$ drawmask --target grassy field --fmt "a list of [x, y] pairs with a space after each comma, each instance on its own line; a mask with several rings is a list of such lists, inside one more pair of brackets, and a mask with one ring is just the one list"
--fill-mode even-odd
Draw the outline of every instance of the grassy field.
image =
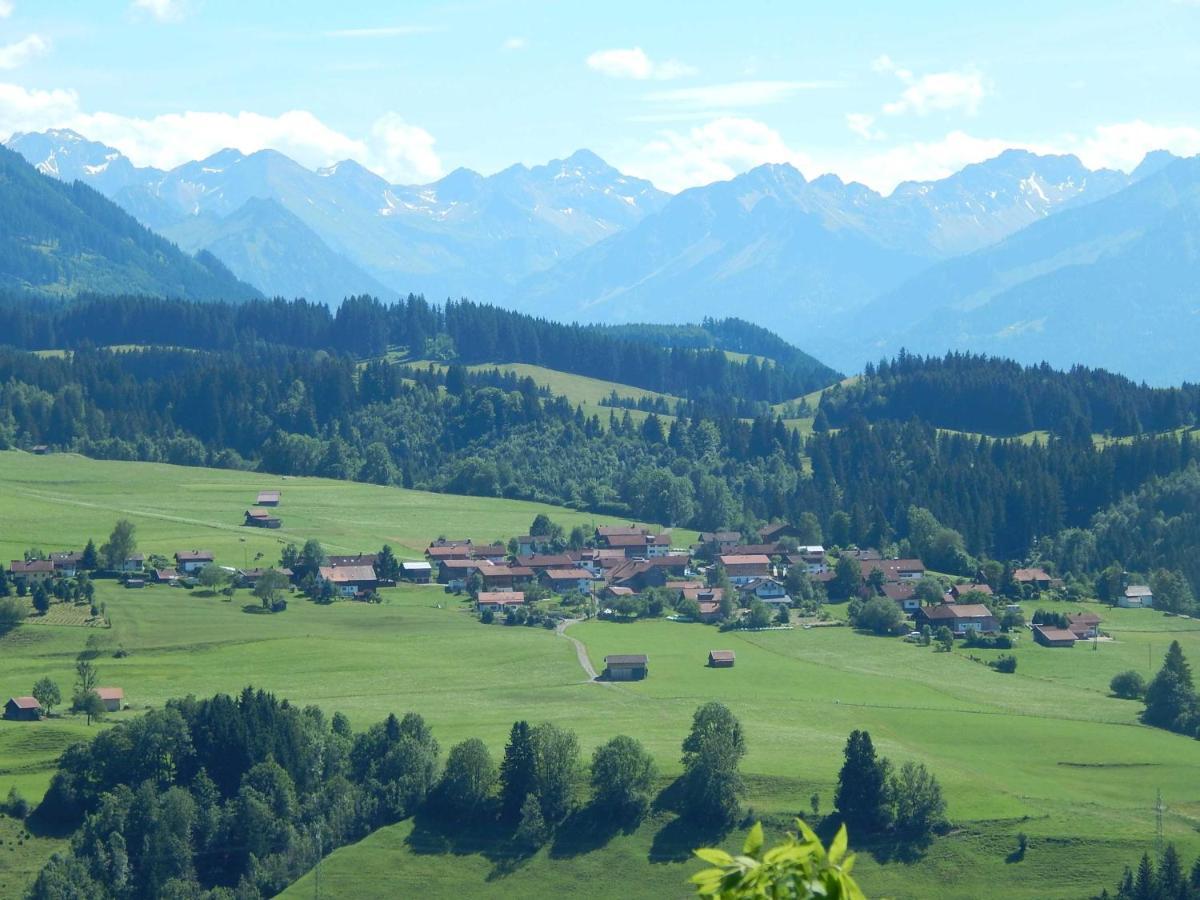
[[[1137, 610], [1099, 610], [1114, 641], [1050, 650], [1021, 640], [1016, 675], [1000, 675], [980, 662], [997, 652], [957, 650], [951, 654], [835, 628], [740, 634], [663, 621], [623, 625], [597, 621], [571, 626], [599, 669], [605, 653], [649, 653], [651, 677], [639, 684], [587, 684], [570, 642], [542, 629], [480, 626], [459, 601], [432, 586], [387, 589], [381, 606], [341, 602], [324, 608], [296, 598], [283, 614], [262, 615], [245, 591], [228, 600], [160, 586], [134, 591], [98, 581], [112, 629], [50, 623], [24, 626], [0, 639], [0, 695], [27, 693], [36, 678], [51, 675], [69, 694], [74, 660], [90, 635], [101, 635], [100, 681], [125, 688], [132, 716], [171, 697], [261, 686], [299, 703], [345, 712], [359, 729], [391, 712], [417, 711], [428, 719], [443, 746], [477, 735], [499, 756], [513, 719], [551, 720], [577, 731], [585, 754], [618, 732], [641, 739], [658, 760], [664, 787], [679, 771], [679, 747], [695, 707], [710, 698], [727, 702], [747, 728], [748, 805], [776, 831], [817, 792], [827, 813], [847, 733], [864, 726], [893, 761], [922, 760], [942, 780], [955, 828], [916, 861], [900, 862], [866, 851], [860, 861], [860, 878], [871, 896], [1084, 898], [1113, 883], [1124, 865], [1154, 846], [1156, 790], [1167, 804], [1163, 831], [1192, 859], [1200, 850], [1200, 743], [1137, 725], [1139, 704], [1108, 697], [1107, 682], [1118, 670], [1156, 670], [1170, 640], [1179, 638], [1194, 666], [1200, 659], [1200, 622]], [[273, 559], [280, 539], [320, 538], [331, 550], [371, 550], [386, 540], [414, 555], [437, 532], [486, 539], [523, 531], [539, 507], [308, 479], [271, 480], [253, 474], [0, 453], [0, 550], [12, 556], [31, 544], [53, 550], [103, 538], [117, 514], [135, 519], [144, 551], [204, 546], [235, 565], [259, 552]], [[422, 822], [405, 822], [334, 853], [321, 867], [321, 893], [333, 897], [543, 896], [586, 889], [589, 897], [685, 897], [689, 850], [707, 837], [688, 831], [668, 812], [658, 811], [636, 832], [599, 843], [570, 831], [521, 865], [497, 858], [487, 835], [463, 842]], [[0, 722], [0, 796], [14, 785], [34, 800], [45, 790], [58, 752], [98, 728], [68, 715], [34, 724]], [[0, 818], [0, 897], [17, 893], [61, 840], [18, 834], [12, 821]], [[236, 525], [256, 490], [281, 485], [286, 534], [252, 531]], [[729, 648], [738, 654], [733, 670], [705, 669], [707, 650]], [[1030, 836], [1026, 859], [1008, 862], [1020, 831]], [[288, 896], [313, 896], [316, 872], [293, 887]], [[587, 518], [553, 509], [564, 526]]]

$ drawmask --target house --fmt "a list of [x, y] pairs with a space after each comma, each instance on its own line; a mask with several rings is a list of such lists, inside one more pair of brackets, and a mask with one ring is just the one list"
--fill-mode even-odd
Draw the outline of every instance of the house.
[[145, 555], [140, 553], [135, 553], [126, 558], [121, 567], [121, 572], [126, 573], [140, 572], [144, 569], [145, 563]]
[[542, 582], [551, 590], [559, 594], [577, 591], [588, 594], [592, 586], [592, 574], [583, 568], [577, 568], [550, 569], [543, 571], [540, 577]]
[[783, 583], [774, 578], [767, 577], [754, 579], [741, 585], [739, 591], [745, 599], [755, 599], [768, 604], [790, 606], [792, 602]]
[[728, 555], [765, 555], [769, 557], [784, 554], [785, 548], [782, 544], [771, 542], [772, 543], [752, 544], [741, 544], [734, 547]]
[[1040, 567], [1032, 568], [1019, 568], [1013, 571], [1013, 581], [1023, 586], [1029, 586], [1037, 590], [1046, 590], [1051, 588], [1052, 577]]
[[734, 666], [735, 662], [735, 652], [731, 650], [710, 650], [708, 654], [708, 666], [714, 668], [730, 668]]
[[642, 680], [648, 676], [648, 657], [644, 655], [610, 655], [605, 657], [605, 670], [603, 675], [607, 680], [616, 681], [623, 681]]
[[761, 554], [755, 554], [739, 555], [721, 555], [719, 559], [731, 583], [735, 585], [741, 585], [758, 578], [763, 578], [771, 576], [771, 566], [769, 557]]
[[1075, 635], [1071, 630], [1041, 624], [1032, 626], [1034, 642], [1046, 647], [1073, 647], [1077, 639]]
[[52, 578], [55, 573], [54, 563], [50, 560], [12, 560], [10, 567], [10, 571], [14, 579], [21, 580], [29, 584], [37, 582], [43, 582]]
[[733, 549], [741, 542], [741, 533], [734, 531], [718, 531], [714, 532], [704, 532], [699, 535], [699, 539], [702, 545], [710, 548], [718, 555], [731, 553]]
[[859, 561], [863, 578], [866, 582], [874, 571], [881, 571], [885, 583], [905, 582], [906, 581], [915, 582], [924, 577], [925, 569], [923, 562], [918, 559], [868, 559]]
[[630, 587], [637, 593], [652, 587], [660, 587], [666, 585], [670, 575], [681, 575], [685, 571], [689, 558], [685, 556], [669, 556], [652, 559], [625, 560], [622, 564], [606, 570], [604, 577], [610, 585], [617, 585]]
[[281, 499], [281, 492], [277, 490], [266, 490], [258, 493], [255, 503], [258, 506], [265, 506], [276, 507], [280, 505]]
[[329, 566], [375, 566], [378, 558], [378, 554], [366, 554], [360, 553], [353, 555], [329, 556], [326, 561]]
[[43, 712], [39, 703], [34, 697], [29, 696], [11, 697], [5, 705], [4, 714], [5, 719], [15, 721], [37, 721]]
[[608, 540], [613, 537], [644, 536], [649, 533], [648, 529], [637, 525], [631, 524], [627, 526], [598, 526], [595, 531], [594, 538], [596, 543], [602, 546], [609, 546]]
[[658, 558], [665, 557], [671, 554], [671, 532], [664, 532], [647, 538], [646, 554], [648, 558]]
[[697, 601], [700, 612], [700, 622], [707, 624], [717, 621], [720, 617], [720, 602], [719, 598], [721, 594], [719, 590], [715, 590], [712, 595], [719, 599], [713, 599], [707, 600], [701, 599]]
[[475, 545], [471, 547], [471, 557], [480, 560], [486, 560], [490, 562], [498, 564], [503, 563], [507, 560], [508, 555], [507, 548], [501, 544], [490, 544], [488, 545]]
[[513, 591], [481, 591], [476, 598], [476, 607], [479, 612], [489, 610], [496, 612], [523, 605], [525, 601], [525, 592]]
[[49, 445], [35, 445], [30, 448], [30, 452], [35, 455], [47, 455], [50, 451]]
[[633, 596], [637, 593], [632, 587], [615, 585], [607, 585], [602, 592], [602, 596], [606, 599], [614, 599]]
[[338, 595], [344, 597], [354, 597], [374, 589], [378, 586], [378, 578], [372, 566], [324, 566], [319, 569], [320, 578], [329, 581]]
[[644, 534], [639, 533], [632, 535], [617, 534], [608, 536], [605, 540], [606, 549], [621, 549], [627, 558], [644, 558], [649, 555], [649, 545], [651, 538]]
[[787, 561], [789, 565], [801, 565], [809, 576], [816, 575], [827, 571], [826, 553], [824, 547], [819, 545], [806, 545], [797, 547], [796, 550], [787, 554]]
[[427, 584], [431, 582], [432, 578], [432, 567], [430, 563], [426, 562], [406, 561], [401, 564], [401, 579], [408, 582], [422, 584]]
[[551, 554], [535, 553], [527, 555], [517, 555], [516, 564], [521, 567], [528, 568], [539, 574], [543, 571], [554, 568], [572, 568], [576, 566], [576, 560], [568, 553]]
[[57, 575], [66, 578], [73, 578], [77, 573], [83, 554], [79, 551], [50, 553], [50, 558], [53, 563]]
[[516, 545], [516, 554], [519, 556], [527, 556], [536, 552], [539, 548], [542, 542], [539, 537], [530, 535], [523, 535], [512, 538]]
[[152, 573], [152, 578], [156, 583], [160, 583], [173, 585], [178, 583], [180, 576], [178, 572], [175, 568], [163, 568], [161, 569], [155, 569]]
[[1129, 585], [1119, 599], [1117, 605], [1123, 608], [1152, 608], [1154, 605], [1152, 592], [1150, 587], [1145, 585]]
[[1081, 613], [1079, 614], [1071, 614], [1067, 616], [1069, 630], [1080, 640], [1098, 637], [1100, 633], [1099, 625], [1102, 619], [1095, 613]]
[[511, 590], [514, 586], [514, 580], [512, 572], [507, 565], [496, 565], [482, 560], [477, 570], [481, 575], [484, 590], [489, 591]]
[[438, 583], [446, 585], [452, 590], [462, 590], [465, 586], [467, 580], [473, 572], [479, 569], [481, 565], [485, 565], [476, 560], [462, 559], [445, 559], [438, 562]]
[[799, 534], [798, 530], [789, 523], [782, 522], [778, 522], [759, 528], [758, 533], [761, 541], [765, 543], [776, 542], [785, 537], [798, 538]]
[[252, 527], [259, 527], [263, 528], [276, 529], [280, 528], [282, 524], [281, 519], [272, 515], [265, 510], [261, 509], [248, 509], [245, 513], [244, 525]]
[[912, 614], [921, 607], [921, 602], [915, 592], [915, 586], [911, 583], [896, 583], [886, 583], [881, 587], [882, 595], [897, 603], [905, 613]]
[[[265, 573], [273, 570], [270, 568], [258, 568], [239, 570], [238, 574], [238, 578], [242, 585], [249, 588], [254, 588]], [[294, 574], [292, 569], [285, 567], [273, 569], [290, 581]]]
[[935, 606], [921, 607], [914, 611], [914, 621], [918, 628], [928, 624], [933, 631], [943, 626], [949, 627], [952, 633], [960, 636], [969, 631], [994, 632], [998, 630], [998, 623], [987, 606], [980, 604], [942, 604]]
[[176, 568], [184, 574], [193, 574], [214, 562], [214, 555], [211, 551], [203, 550], [192, 550], [175, 552]]
[[470, 545], [456, 544], [449, 546], [430, 546], [426, 551], [426, 555], [432, 563], [438, 563], [449, 560], [467, 560], [471, 558], [471, 552]]
[[118, 687], [97, 687], [96, 693], [103, 703], [106, 711], [111, 712], [116, 712], [121, 709], [124, 698], [124, 693], [122, 688]]

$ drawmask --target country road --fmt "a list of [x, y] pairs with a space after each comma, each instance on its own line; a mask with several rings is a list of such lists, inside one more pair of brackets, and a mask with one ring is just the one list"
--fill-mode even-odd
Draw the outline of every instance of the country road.
[[599, 677], [591, 662], [584, 644], [573, 636], [566, 634], [566, 628], [583, 620], [578, 619], [560, 621], [556, 627], [556, 634], [567, 639], [574, 645], [579, 663], [591, 683], [606, 684], [608, 682], [598, 681]]

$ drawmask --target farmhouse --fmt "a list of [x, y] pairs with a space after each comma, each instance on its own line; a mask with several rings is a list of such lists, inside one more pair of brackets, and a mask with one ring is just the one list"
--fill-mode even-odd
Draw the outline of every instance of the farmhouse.
[[734, 531], [703, 532], [699, 536], [701, 544], [714, 550], [716, 554], [729, 554], [741, 541], [741, 533]]
[[8, 720], [19, 721], [35, 721], [40, 718], [42, 711], [39, 703], [34, 697], [28, 696], [10, 698], [5, 705], [4, 718]]
[[426, 551], [426, 556], [433, 562], [438, 563], [449, 560], [467, 560], [471, 558], [470, 544], [455, 544], [446, 546], [439, 546], [431, 545]]
[[378, 586], [377, 576], [373, 568], [369, 566], [325, 566], [319, 568], [319, 574], [321, 578], [330, 582], [338, 595], [345, 597], [353, 597], [372, 590]]
[[121, 571], [125, 573], [138, 572], [143, 570], [145, 563], [145, 555], [140, 553], [135, 553], [126, 558], [121, 567]]
[[861, 570], [864, 581], [868, 579], [872, 572], [881, 571], [885, 582], [915, 582], [924, 577], [925, 569], [923, 562], [918, 559], [869, 559], [860, 561]]
[[914, 612], [914, 620], [917, 626], [928, 625], [934, 630], [946, 625], [955, 635], [962, 635], [969, 631], [993, 632], [998, 630], [998, 623], [987, 606], [980, 604], [942, 604], [937, 606], [921, 607]]
[[604, 676], [607, 680], [620, 681], [642, 680], [648, 676], [648, 657], [644, 655], [610, 655], [605, 657], [605, 667]]
[[758, 533], [761, 541], [766, 542], [777, 542], [785, 537], [798, 538], [799, 534], [798, 530], [789, 523], [782, 522], [778, 522], [759, 528]]
[[514, 587], [514, 579], [512, 571], [508, 566], [495, 565], [483, 560], [477, 570], [481, 576], [484, 589], [489, 591], [510, 590]]
[[330, 556], [326, 559], [329, 566], [369, 566], [374, 567], [377, 561], [378, 554], [366, 554], [360, 553], [354, 555]]
[[50, 560], [12, 560], [10, 567], [10, 571], [14, 578], [29, 583], [46, 581], [55, 575], [55, 564]]
[[1069, 630], [1075, 635], [1076, 639], [1087, 639], [1096, 637], [1100, 634], [1099, 626], [1102, 619], [1095, 613], [1082, 613], [1080, 614], [1071, 614], [1067, 616]]
[[245, 519], [244, 524], [247, 526], [273, 529], [277, 529], [281, 527], [282, 523], [281, 519], [272, 515], [265, 510], [261, 509], [250, 509], [245, 512]]
[[742, 555], [723, 555], [719, 557], [721, 563], [732, 584], [739, 585], [747, 583], [755, 579], [771, 576], [770, 560], [766, 555], [758, 554]]
[[576, 562], [569, 554], [562, 553], [558, 554], [534, 554], [517, 556], [516, 561], [518, 566], [528, 568], [539, 574], [543, 571], [551, 569], [573, 568]]
[[546, 570], [541, 573], [541, 580], [548, 588], [557, 593], [566, 593], [574, 590], [584, 593], [590, 592], [592, 585], [592, 575], [586, 570], [577, 568], [551, 569]]
[[124, 693], [122, 688], [118, 687], [100, 687], [96, 689], [96, 693], [103, 703], [106, 711], [111, 712], [116, 712], [120, 710], [124, 699]]
[[1076, 641], [1076, 635], [1070, 630], [1041, 624], [1032, 626], [1033, 636], [1036, 643], [1046, 647], [1073, 647]]
[[476, 599], [477, 610], [481, 612], [488, 610], [495, 612], [522, 605], [525, 601], [525, 593], [516, 591], [487, 591], [479, 593]]
[[1013, 571], [1013, 581], [1023, 586], [1029, 586], [1038, 590], [1047, 590], [1051, 587], [1052, 578], [1043, 568], [1019, 568]]
[[175, 568], [164, 568], [160, 569], [155, 569], [152, 573], [152, 578], [156, 583], [173, 584], [178, 583], [180, 576], [178, 572]]
[[185, 574], [192, 574], [214, 562], [214, 555], [211, 551], [203, 550], [192, 550], [175, 552], [176, 568]]
[[915, 593], [915, 587], [911, 582], [907, 583], [896, 582], [883, 584], [881, 588], [883, 596], [897, 603], [905, 613], [912, 614], [921, 607], [921, 602]]
[[76, 574], [83, 555], [81, 551], [70, 551], [68, 552], [56, 552], [50, 554], [50, 558], [53, 563], [57, 575], [68, 578], [73, 578]]
[[993, 592], [989, 585], [985, 583], [973, 583], [969, 584], [956, 584], [951, 587], [950, 594], [956, 601], [969, 593], [975, 593], [982, 594], [986, 596], [993, 596]]
[[423, 584], [427, 584], [431, 582], [432, 578], [432, 566], [427, 562], [406, 561], [401, 564], [401, 576], [402, 580], [414, 583]]
[[277, 490], [266, 490], [258, 493], [255, 503], [258, 506], [266, 506], [275, 507], [280, 505], [281, 499], [281, 492]]
[[1152, 592], [1150, 587], [1145, 585], [1129, 585], [1119, 599], [1117, 605], [1124, 608], [1152, 608], [1154, 605]]
[[720, 603], [721, 593], [719, 589], [715, 589], [713, 595], [714, 599], [698, 599], [697, 602], [700, 613], [700, 621], [707, 624], [717, 621], [720, 617]]
[[808, 545], [799, 547], [786, 555], [788, 565], [801, 565], [808, 575], [813, 575], [821, 574], [827, 570], [826, 555], [824, 547], [819, 545]]
[[606, 548], [611, 549], [617, 549], [622, 550], [627, 558], [645, 558], [649, 553], [649, 546], [651, 539], [646, 534], [626, 535], [620, 534], [608, 536], [605, 540]]
[[774, 578], [756, 578], [740, 586], [739, 591], [744, 599], [749, 600], [754, 599], [773, 605], [790, 605], [792, 601], [783, 583]]
[[714, 668], [730, 668], [734, 666], [735, 662], [735, 652], [731, 650], [710, 650], [708, 654], [708, 666]]
[[452, 590], [461, 590], [465, 587], [467, 578], [482, 565], [479, 561], [464, 559], [445, 559], [438, 562], [439, 569], [438, 583], [446, 585]]

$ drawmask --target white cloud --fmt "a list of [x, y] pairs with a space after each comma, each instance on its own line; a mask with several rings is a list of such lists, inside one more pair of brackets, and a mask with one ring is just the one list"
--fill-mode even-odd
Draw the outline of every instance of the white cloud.
[[770, 105], [785, 101], [800, 91], [837, 87], [837, 82], [749, 80], [659, 91], [648, 93], [644, 99], [648, 101], [702, 109], [731, 109]]
[[186, 14], [186, 0], [131, 0], [130, 9], [136, 15], [147, 15], [160, 22], [172, 22], [181, 20]]
[[49, 42], [38, 34], [31, 34], [19, 41], [5, 46], [0, 46], [0, 69], [8, 70], [18, 68], [30, 60], [45, 53], [49, 48]]
[[765, 163], [789, 163], [803, 169], [811, 168], [811, 160], [803, 154], [789, 148], [778, 133], [761, 121], [746, 118], [722, 117], [682, 133], [666, 130], [644, 147], [638, 156], [623, 167], [627, 171], [649, 179], [664, 190], [677, 191], [694, 186], [731, 178], [741, 172]]
[[313, 169], [350, 157], [394, 182], [428, 181], [443, 174], [431, 133], [407, 123], [397, 113], [386, 113], [377, 120], [364, 138], [353, 137], [328, 126], [310, 112], [296, 109], [274, 117], [246, 111], [235, 113], [186, 111], [143, 118], [83, 110], [76, 92], [64, 90], [39, 91], [0, 82], [0, 137], [19, 131], [36, 131], [51, 128], [71, 128], [91, 139], [116, 147], [137, 165], [170, 168], [190, 160], [202, 158], [229, 146], [246, 153], [272, 148]]
[[14, 9], [14, 6], [11, 0], [0, 0], [0, 19], [8, 18], [12, 13]]
[[873, 115], [862, 113], [846, 113], [846, 119], [847, 127], [856, 134], [867, 140], [876, 141], [884, 139], [886, 135], [879, 129], [874, 126], [876, 119]]
[[526, 49], [528, 45], [527, 39], [523, 37], [515, 36], [505, 40], [502, 45], [502, 49], [506, 51], [517, 51]]
[[924, 115], [936, 111], [962, 110], [969, 115], [975, 115], [988, 90], [981, 72], [972, 67], [917, 76], [908, 69], [898, 67], [888, 56], [883, 55], [873, 61], [871, 67], [874, 72], [890, 72], [906, 85], [899, 99], [883, 105], [883, 112], [888, 115], [899, 115], [909, 113]]
[[609, 77], [639, 80], [669, 80], [689, 75], [696, 74], [697, 69], [676, 60], [668, 60], [655, 63], [639, 46], [628, 49], [612, 49], [597, 51], [587, 57], [586, 62], [588, 67]]
[[1191, 156], [1200, 153], [1200, 128], [1188, 126], [1166, 126], [1156, 125], [1139, 120], [1100, 126], [1092, 134], [1072, 143], [1073, 150], [1087, 166], [1093, 168], [1104, 167], [1128, 170], [1136, 166], [1149, 150], [1166, 149], [1180, 156]]

